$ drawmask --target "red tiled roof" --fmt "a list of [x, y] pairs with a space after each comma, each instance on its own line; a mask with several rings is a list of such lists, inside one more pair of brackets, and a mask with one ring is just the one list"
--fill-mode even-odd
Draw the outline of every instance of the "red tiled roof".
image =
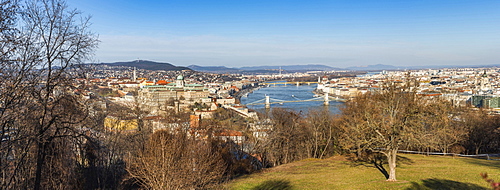
[[160, 80], [155, 83], [158, 85], [165, 85], [171, 83], [164, 80]]

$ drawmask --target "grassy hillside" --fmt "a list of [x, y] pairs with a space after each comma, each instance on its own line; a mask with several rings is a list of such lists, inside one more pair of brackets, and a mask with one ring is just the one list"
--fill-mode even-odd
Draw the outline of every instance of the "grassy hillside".
[[[352, 162], [342, 157], [333, 157], [325, 160], [313, 159], [308, 159], [268, 169], [261, 172], [238, 178], [225, 186], [229, 189], [489, 189], [489, 185], [478, 175], [482, 172], [487, 172], [491, 178], [500, 181], [500, 161], [494, 161], [466, 158], [459, 158], [435, 156], [412, 155], [400, 154], [398, 158], [397, 175], [398, 182], [386, 182], [383, 173], [376, 168], [373, 164]], [[385, 169], [389, 169], [387, 165], [384, 165]]]

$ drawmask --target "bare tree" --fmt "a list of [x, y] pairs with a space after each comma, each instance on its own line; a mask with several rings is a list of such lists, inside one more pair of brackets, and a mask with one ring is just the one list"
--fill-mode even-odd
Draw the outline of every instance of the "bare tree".
[[201, 141], [190, 138], [184, 133], [172, 134], [166, 131], [156, 131], [147, 144], [145, 150], [140, 152], [138, 155], [129, 159], [129, 166], [127, 169], [131, 175], [144, 187], [152, 189], [205, 189], [220, 182], [225, 169], [221, 155], [216, 151], [212, 149], [210, 143], [206, 141]]
[[41, 189], [42, 187], [56, 189], [61, 187], [49, 181], [62, 176], [44, 175], [52, 172], [53, 160], [65, 161], [52, 156], [59, 153], [52, 151], [54, 145], [61, 145], [60, 150], [74, 151], [72, 142], [81, 136], [82, 123], [86, 118], [87, 113], [81, 99], [72, 93], [77, 87], [72, 78], [79, 75], [76, 66], [89, 58], [97, 44], [96, 36], [88, 31], [88, 18], [82, 18], [81, 13], [75, 10], [69, 10], [64, 1], [60, 0], [38, 0], [25, 2], [11, 1], [1, 1], [2, 15], [6, 15], [7, 21], [2, 20], [2, 65], [0, 76], [4, 82], [0, 89], [0, 122], [2, 126], [2, 143], [1, 148], [7, 150], [0, 159], [0, 165], [2, 169], [2, 189], [21, 188]]
[[345, 107], [342, 110], [342, 115], [339, 121], [341, 134], [340, 137], [340, 145], [345, 149], [352, 151], [356, 154], [357, 159], [363, 159], [365, 151], [369, 149], [370, 143], [372, 136], [367, 135], [371, 129], [366, 122], [365, 114], [360, 110], [365, 110], [369, 109], [370, 104], [366, 104], [362, 102], [369, 102], [370, 96], [366, 95], [358, 96], [354, 101], [346, 103]]
[[273, 125], [267, 136], [262, 142], [258, 144], [258, 152], [262, 153], [264, 162], [268, 162], [271, 166], [275, 166], [310, 157], [311, 145], [310, 138], [311, 140], [310, 131], [301, 122], [301, 116], [296, 112], [284, 109], [275, 108], [271, 110], [270, 117], [272, 121]]
[[311, 133], [312, 137], [312, 144], [311, 157], [318, 158], [322, 158], [325, 156], [333, 154], [335, 150], [334, 146], [338, 144], [338, 131], [335, 126], [334, 121], [335, 117], [326, 109], [314, 109], [309, 111], [305, 119], [307, 127]]
[[412, 139], [419, 138], [420, 133], [426, 126], [426, 112], [433, 111], [425, 108], [429, 105], [432, 105], [432, 102], [427, 101], [413, 91], [409, 83], [403, 86], [387, 83], [382, 90], [364, 95], [357, 98], [353, 101], [346, 103], [343, 113], [343, 119], [345, 126], [345, 136], [350, 138], [343, 138], [347, 142], [352, 142], [356, 147], [381, 153], [387, 157], [389, 169], [388, 181], [396, 181], [396, 164], [397, 152], [401, 146], [404, 146], [413, 141]]
[[432, 99], [433, 103], [428, 105], [426, 109], [427, 111], [426, 118], [427, 128], [426, 126], [427, 133], [421, 134], [432, 138], [424, 138], [420, 144], [427, 144], [427, 146], [433, 149], [438, 150], [444, 153], [451, 152], [450, 147], [458, 146], [465, 141], [468, 133], [467, 128], [461, 124], [460, 118], [464, 115], [459, 112], [464, 111], [459, 108], [452, 106], [451, 102], [441, 99]]
[[0, 85], [0, 171], [1, 178], [0, 183], [0, 189], [8, 189], [12, 188], [16, 185], [22, 188], [27, 186], [25, 182], [21, 186], [22, 181], [14, 177], [15, 173], [13, 169], [17, 169], [17, 173], [24, 172], [25, 168], [18, 167], [25, 163], [22, 161], [15, 161], [14, 158], [17, 154], [17, 149], [22, 148], [26, 141], [16, 137], [23, 135], [17, 129], [16, 123], [18, 119], [14, 110], [16, 110], [18, 105], [26, 101], [23, 97], [22, 87], [19, 87], [22, 81], [15, 79], [23, 75], [19, 72], [13, 72], [21, 69], [15, 61], [15, 51], [18, 44], [18, 36], [19, 30], [15, 27], [18, 21], [17, 17], [18, 7], [19, 6], [17, 2], [6, 0], [2, 0], [0, 3], [0, 77], [1, 82]]
[[464, 144], [468, 150], [476, 154], [485, 153], [497, 153], [500, 149], [500, 138], [499, 136], [500, 116], [496, 115], [491, 115], [487, 114], [485, 110], [470, 110], [465, 113], [461, 117], [463, 122], [462, 124], [468, 131], [467, 141]]

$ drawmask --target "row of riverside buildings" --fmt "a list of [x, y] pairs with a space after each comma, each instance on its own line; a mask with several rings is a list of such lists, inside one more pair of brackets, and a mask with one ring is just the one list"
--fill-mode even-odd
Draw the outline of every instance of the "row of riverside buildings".
[[425, 70], [399, 71], [386, 71], [370, 73], [366, 75], [350, 78], [327, 79], [326, 77], [318, 78], [318, 86], [317, 91], [320, 93], [327, 93], [332, 96], [348, 99], [370, 91], [375, 91], [379, 89], [382, 82], [389, 81], [402, 84], [408, 81], [417, 81], [416, 89], [419, 94], [425, 96], [441, 96], [451, 101], [456, 105], [467, 106], [471, 106], [483, 108], [488, 108], [493, 110], [500, 109], [500, 70], [496, 68], [461, 68], [459, 69], [445, 69], [435, 70], [431, 69]]

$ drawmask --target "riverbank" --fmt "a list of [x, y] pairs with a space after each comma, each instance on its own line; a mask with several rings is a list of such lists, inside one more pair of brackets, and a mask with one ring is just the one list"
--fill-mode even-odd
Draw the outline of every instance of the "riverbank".
[[[343, 98], [345, 97], [336, 96], [329, 94], [329, 97], [331, 97], [335, 99], [331, 101], [334, 101], [339, 102], [343, 102], [343, 103], [347, 102], [348, 99]], [[324, 92], [317, 89], [315, 89], [311, 92], [318, 96], [324, 96], [325, 93]]]
[[298, 113], [306, 114], [309, 110], [314, 109], [322, 109], [326, 108], [330, 110], [331, 113], [339, 113], [338, 106], [344, 104], [341, 102], [333, 101], [333, 98], [330, 104], [325, 106], [322, 99], [318, 99], [312, 91], [318, 86], [316, 85], [302, 85], [298, 86], [294, 85], [273, 85], [270, 87], [263, 87], [256, 89], [246, 97], [242, 96], [241, 99], [241, 104], [246, 105], [250, 109], [265, 112], [265, 100], [266, 96], [270, 97], [271, 108], [281, 108], [294, 110]]
[[259, 85], [253, 85], [255, 86], [251, 86], [247, 88], [241, 90], [232, 95], [236, 100], [237, 103], [240, 103], [241, 99], [241, 97], [253, 92], [255, 90], [257, 90], [262, 87]]

